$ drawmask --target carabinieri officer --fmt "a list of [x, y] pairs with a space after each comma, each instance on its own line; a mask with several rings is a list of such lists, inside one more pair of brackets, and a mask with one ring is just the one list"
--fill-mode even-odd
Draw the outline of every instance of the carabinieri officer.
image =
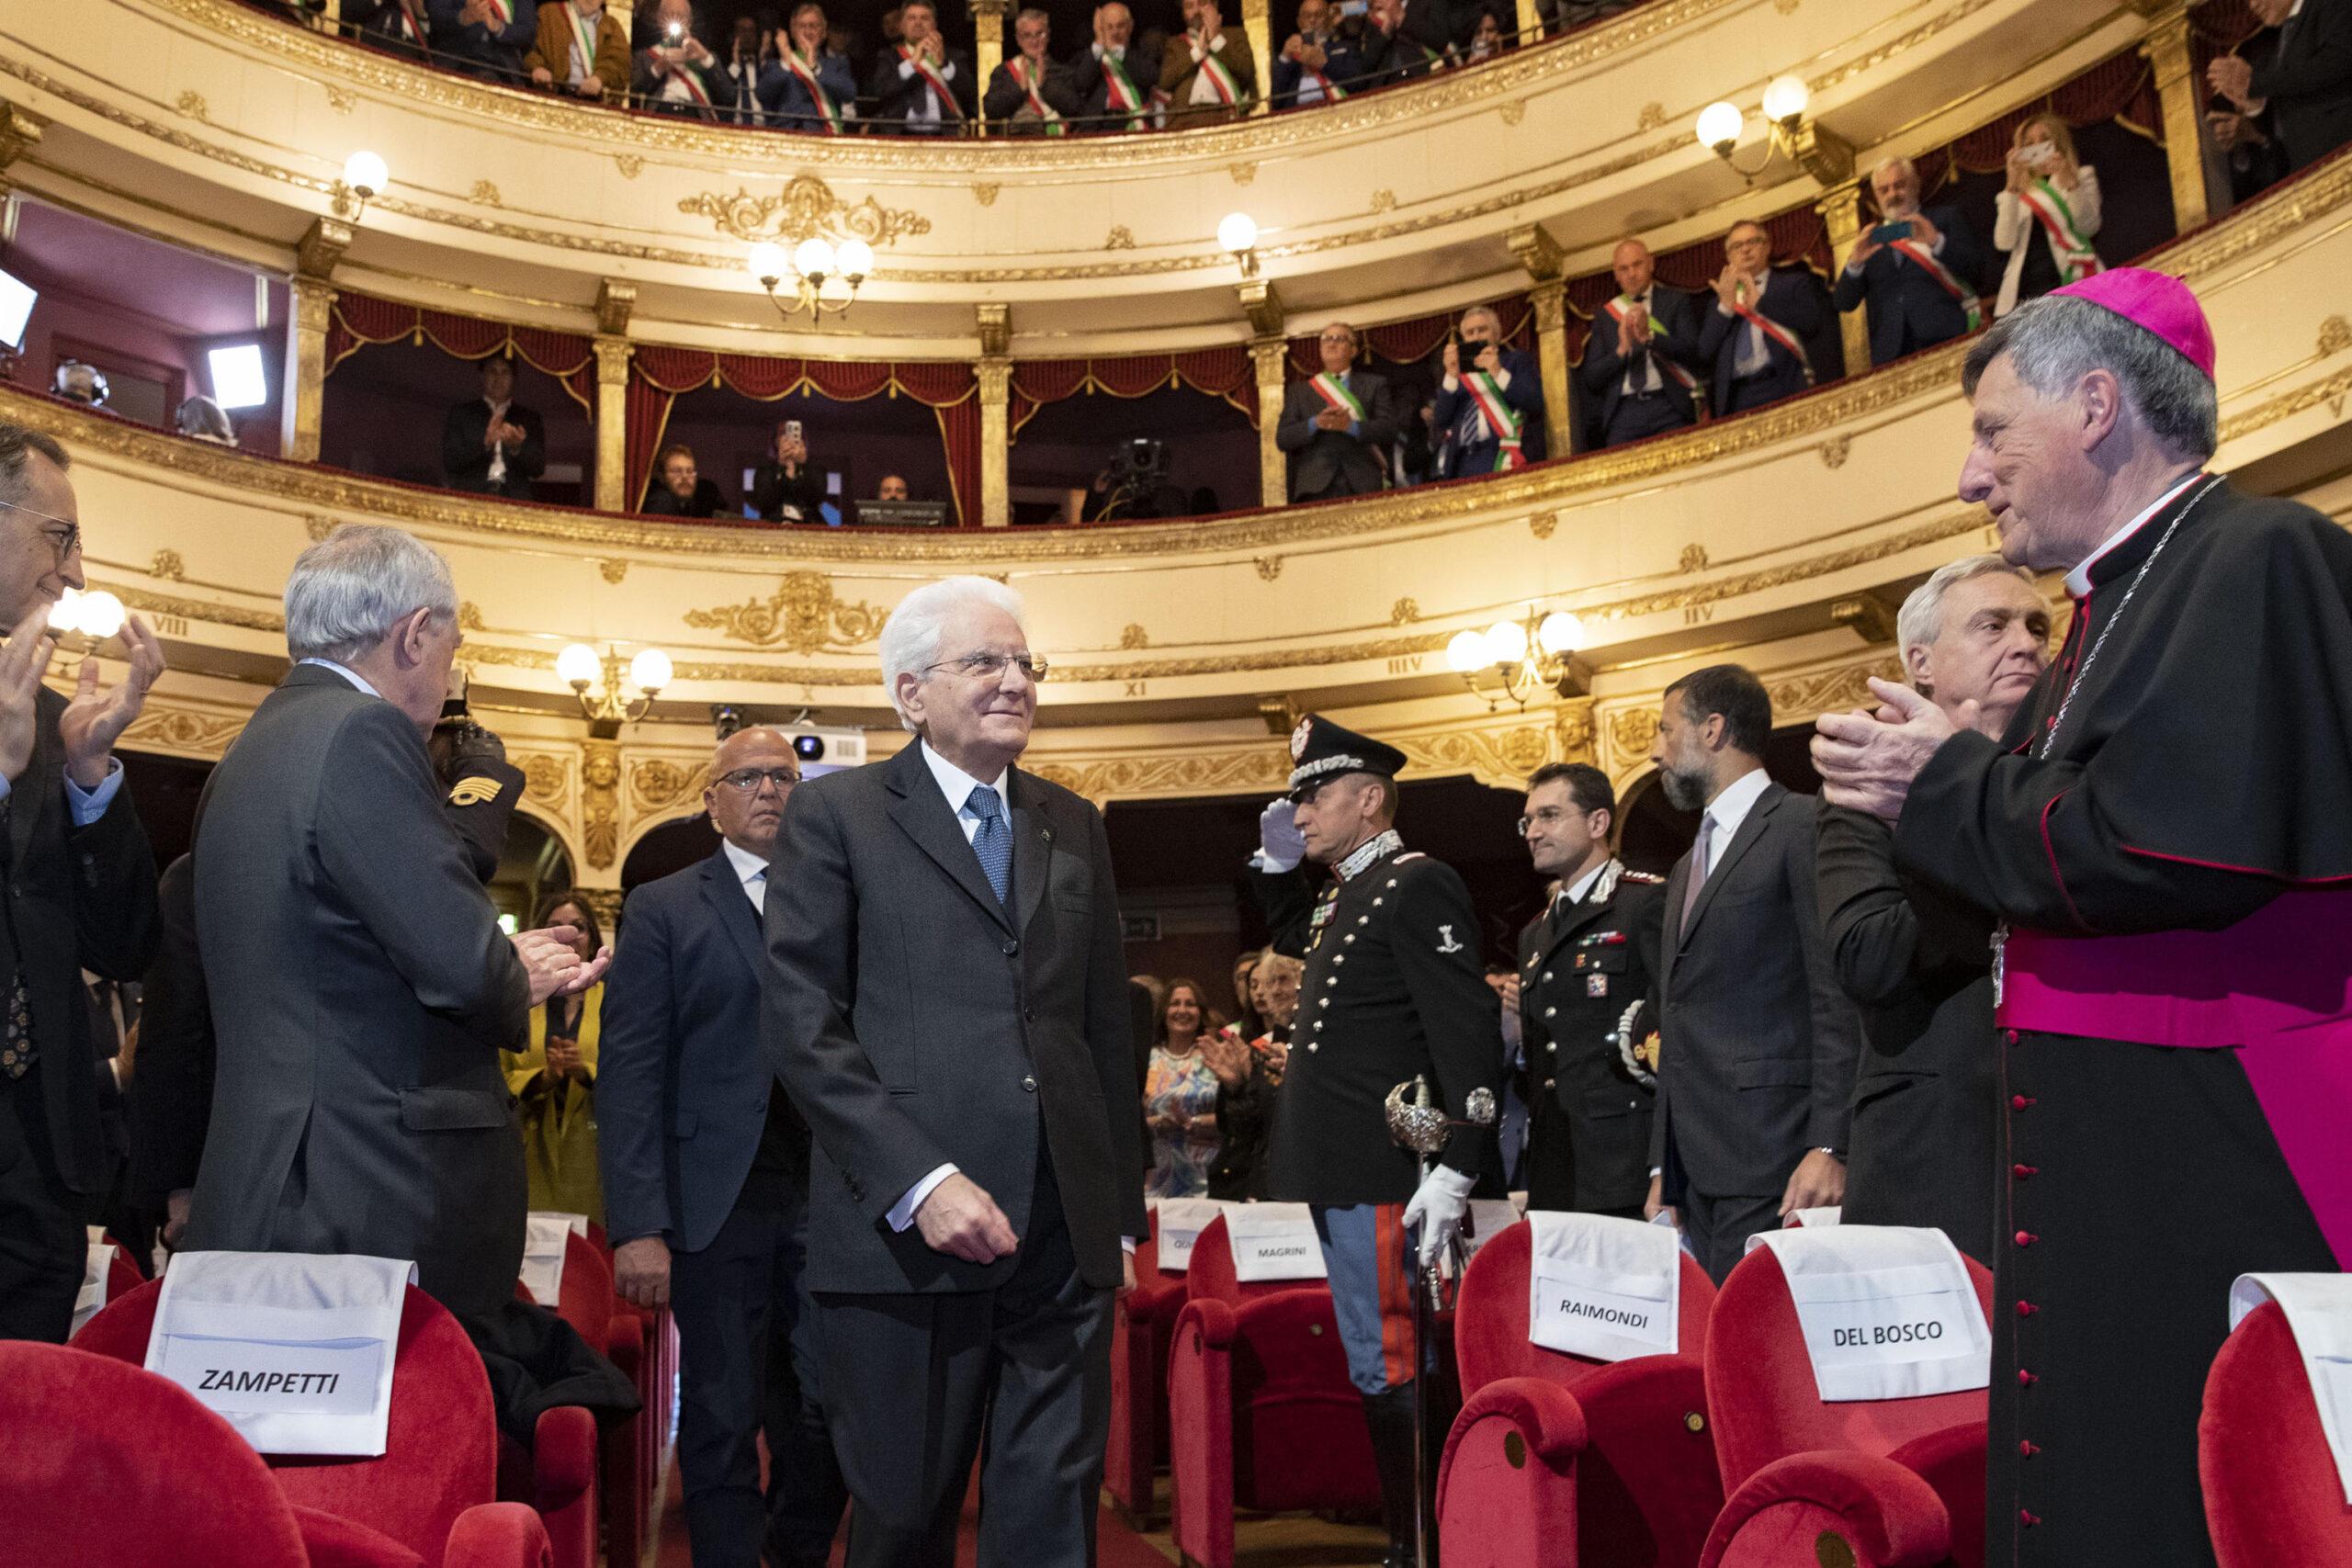
[[[1286, 1076], [1277, 1101], [1268, 1164], [1268, 1196], [1311, 1205], [1352, 1382], [1362, 1394], [1381, 1481], [1390, 1568], [1414, 1564], [1417, 1525], [1410, 1292], [1417, 1271], [1407, 1257], [1408, 1230], [1416, 1230], [1424, 1265], [1459, 1226], [1477, 1176], [1499, 1164], [1492, 1131], [1458, 1131], [1425, 1180], [1415, 1156], [1391, 1141], [1384, 1107], [1390, 1089], [1422, 1076], [1449, 1115], [1464, 1120], [1473, 1089], [1499, 1097], [1504, 1065], [1493, 995], [1484, 981], [1476, 916], [1461, 877], [1445, 864], [1405, 849], [1395, 827], [1402, 752], [1311, 715], [1293, 733], [1290, 799], [1269, 808], [1258, 883], [1278, 950], [1300, 954], [1306, 962]], [[1335, 878], [1310, 905], [1306, 881], [1295, 870], [1301, 854], [1330, 868]]]

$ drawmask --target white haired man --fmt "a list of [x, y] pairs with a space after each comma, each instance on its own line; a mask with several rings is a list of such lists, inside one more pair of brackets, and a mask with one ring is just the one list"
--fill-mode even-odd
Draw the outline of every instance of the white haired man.
[[[1993, 1257], [1996, 1221], [1993, 1180], [1997, 1062], [1984, 1047], [1994, 1023], [1988, 919], [1981, 911], [1896, 869], [1892, 827], [1865, 813], [1832, 807], [1817, 814], [1816, 896], [1838, 979], [1860, 1013], [1864, 1046], [1856, 1077], [1843, 1216], [1849, 1223], [1940, 1228], [1971, 1258]], [[1997, 739], [2045, 668], [2052, 616], [2031, 572], [1987, 553], [1948, 562], [1907, 598], [1897, 617], [1898, 646], [1913, 687], [1963, 727]]]
[[1836, 283], [1833, 300], [1841, 313], [1867, 306], [1872, 364], [1876, 366], [1977, 330], [1984, 317], [1977, 288], [1984, 260], [1984, 249], [1957, 206], [1922, 209], [1920, 175], [1910, 158], [1894, 157], [1883, 161], [1871, 175], [1871, 189], [1882, 220], [1863, 233]]
[[424, 741], [439, 715], [459, 634], [454, 584], [442, 557], [396, 528], [352, 524], [302, 552], [285, 589], [286, 639], [295, 666], [259, 707], [206, 784], [195, 852], [197, 924], [218, 1039], [214, 1108], [186, 1235], [188, 1249], [361, 1254], [413, 1259], [421, 1286], [471, 1326], [488, 1323], [512, 1297], [522, 1255], [527, 1199], [522, 1145], [498, 1054], [525, 1036], [529, 1009], [554, 995], [582, 992], [603, 976], [609, 953], [583, 964], [568, 926], [507, 937], [449, 819]]
[[1442, 434], [1448, 451], [1447, 477], [1511, 470], [1545, 457], [1545, 406], [1540, 369], [1530, 355], [1504, 345], [1498, 315], [1488, 306], [1476, 306], [1462, 315], [1458, 341], [1448, 340], [1442, 352], [1442, 378], [1432, 401], [1436, 429]]
[[1031, 653], [1018, 595], [986, 578], [952, 578], [916, 589], [894, 609], [881, 640], [882, 676], [903, 724], [919, 738], [888, 761], [802, 784], [786, 800], [767, 885], [763, 1043], [813, 1136], [808, 1253], [825, 1405], [854, 1506], [847, 1561], [855, 1568], [952, 1563], [964, 1489], [985, 1435], [978, 1558], [981, 1564], [1089, 1564], [1108, 1422], [1112, 1300], [1133, 1278], [1122, 1250], [1146, 1225], [1129, 989], [1102, 816], [1083, 799], [1015, 766], [1029, 740], [1044, 661]]
[[2341, 1143], [2352, 1100], [2343, 1066], [2352, 1015], [2352, 819], [2342, 807], [2352, 718], [2352, 537], [2309, 506], [2245, 495], [2204, 468], [2218, 445], [2212, 332], [2192, 293], [2176, 279], [2128, 266], [2101, 273], [2021, 306], [1972, 348], [1962, 373], [1973, 425], [1959, 493], [1989, 508], [2008, 561], [2065, 573], [2076, 610], [2055, 663], [1997, 741], [1963, 727], [1927, 696], [1878, 682], [1879, 713], [1822, 716], [1813, 748], [1827, 799], [1894, 823], [1896, 865], [2000, 919], [1996, 1012], [2002, 1089], [1986, 1559], [2089, 1568], [2212, 1563], [2198, 1481], [2200, 1390], [2230, 1322], [2223, 1303], [2244, 1272], [2335, 1272], [2352, 1260], [2352, 1169]]

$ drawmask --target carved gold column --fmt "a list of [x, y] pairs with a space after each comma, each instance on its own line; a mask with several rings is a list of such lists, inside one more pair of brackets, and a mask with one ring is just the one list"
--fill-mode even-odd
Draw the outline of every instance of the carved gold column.
[[313, 462], [319, 456], [326, 340], [336, 289], [322, 280], [298, 274], [291, 277], [285, 368], [282, 381], [280, 453], [286, 459]]
[[6, 198], [14, 186], [8, 173], [12, 166], [40, 144], [48, 120], [6, 100], [0, 100], [0, 198]]
[[1518, 42], [1523, 46], [1539, 40], [1543, 37], [1540, 13], [1537, 0], [1516, 0], [1515, 20], [1518, 30]]
[[1241, 9], [1244, 33], [1252, 55], [1257, 77], [1257, 89], [1247, 112], [1254, 117], [1270, 112], [1270, 96], [1273, 54], [1269, 0], [1242, 0]]
[[593, 502], [596, 510], [618, 513], [629, 510], [630, 499], [626, 492], [626, 393], [633, 349], [628, 340], [599, 334], [593, 341], [597, 362], [596, 449]]
[[1287, 342], [1283, 336], [1253, 337], [1250, 348], [1256, 375], [1261, 463], [1261, 504], [1268, 508], [1280, 507], [1287, 503], [1287, 460], [1275, 441], [1287, 380]]
[[1569, 364], [1566, 345], [1564, 253], [1542, 225], [1530, 225], [1507, 232], [1507, 243], [1531, 278], [1530, 298], [1536, 325], [1538, 354], [1545, 406], [1547, 453], [1555, 457], [1569, 453], [1573, 437]]
[[[1824, 220], [1832, 254], [1832, 277], [1842, 272], [1859, 241], [1861, 230], [1860, 185], [1859, 178], [1850, 178], [1830, 186], [1814, 205]], [[1858, 375], [1870, 368], [1871, 359], [1867, 307], [1840, 313], [1839, 323], [1847, 375]]]
[[1010, 431], [1009, 404], [1012, 364], [1009, 356], [1009, 305], [987, 302], [975, 307], [980, 352], [975, 367], [981, 425], [979, 523], [988, 527], [1008, 527], [1012, 522], [1009, 479]]
[[[1011, 7], [1008, 0], [969, 0], [969, 12], [975, 26], [976, 39], [975, 62], [978, 77], [975, 86], [976, 99], [984, 97], [994, 73], [1004, 58], [1004, 25]], [[986, 134], [984, 111], [974, 119], [982, 135]]]
[[2149, 61], [2159, 95], [2177, 230], [2182, 233], [2205, 222], [2211, 211], [2204, 171], [2200, 85], [2195, 77], [2190, 50], [2188, 0], [2125, 0], [2130, 9], [2148, 18], [2148, 28], [2139, 46], [2139, 53]]

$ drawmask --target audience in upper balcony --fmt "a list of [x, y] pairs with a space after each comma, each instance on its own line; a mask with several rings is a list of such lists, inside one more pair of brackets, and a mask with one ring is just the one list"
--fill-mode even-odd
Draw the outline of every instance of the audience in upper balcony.
[[1169, 124], [1178, 127], [1236, 118], [1257, 94], [1256, 70], [1246, 35], [1239, 28], [1227, 29], [1221, 17], [1220, 0], [1182, 0], [1185, 26], [1182, 34], [1167, 40], [1159, 85], [1170, 107]]
[[1315, 377], [1289, 385], [1277, 427], [1276, 444], [1288, 457], [1288, 496], [1294, 502], [1374, 492], [1389, 484], [1388, 448], [1395, 443], [1400, 423], [1394, 392], [1384, 377], [1353, 367], [1361, 346], [1355, 328], [1342, 321], [1324, 326], [1317, 339], [1322, 368]]
[[1733, 225], [1725, 238], [1726, 266], [1713, 283], [1714, 309], [1702, 311], [1699, 361], [1713, 364], [1713, 410], [1719, 416], [1736, 413], [1803, 391], [1814, 383], [1816, 372], [1806, 346], [1830, 321], [1830, 299], [1816, 276], [1804, 266], [1773, 267], [1770, 237], [1760, 223], [1744, 220]]
[[1873, 171], [1870, 184], [1882, 220], [1862, 233], [1838, 280], [1833, 299], [1841, 313], [1867, 306], [1872, 363], [1877, 366], [1962, 335], [1983, 324], [1976, 281], [1983, 265], [1982, 246], [1956, 206], [1922, 209], [1920, 175], [1910, 158], [1889, 157]]
[[654, 481], [649, 489], [642, 509], [644, 514], [704, 519], [724, 514], [733, 515], [734, 511], [714, 481], [700, 476], [693, 448], [682, 443], [673, 443], [663, 447], [656, 459]]
[[433, 51], [441, 63], [476, 75], [513, 84], [524, 77], [523, 51], [533, 46], [537, 32], [537, 18], [526, 0], [429, 0]]
[[1508, 44], [1501, 20], [1492, 9], [1479, 11], [1469, 42], [1462, 53], [1461, 62], [1464, 64], [1480, 63], [1501, 53]]
[[1126, 5], [1111, 0], [1093, 12], [1093, 39], [1088, 49], [1072, 61], [1072, 71], [1085, 93], [1084, 113], [1092, 130], [1142, 130], [1150, 124], [1149, 91], [1156, 83], [1146, 41], [1136, 38], [1133, 16]]
[[1442, 433], [1439, 466], [1443, 478], [1506, 471], [1545, 457], [1545, 404], [1539, 367], [1530, 355], [1504, 346], [1498, 316], [1489, 308], [1478, 305], [1463, 314], [1459, 328], [1460, 342], [1448, 341], [1442, 353], [1442, 378], [1433, 405], [1435, 428]]
[[2208, 64], [2208, 85], [2245, 115], [2265, 122], [2258, 129], [2282, 146], [2287, 174], [2302, 169], [2352, 141], [2352, 6], [2340, 0], [2247, 0], [2247, 6], [2269, 31], [2256, 37], [2241, 54], [2222, 55]]
[[821, 510], [827, 496], [825, 472], [811, 462], [800, 420], [791, 420], [778, 424], [772, 459], [754, 471], [752, 507], [761, 518], [774, 522], [822, 524], [826, 520]]
[[721, 118], [741, 124], [758, 124], [764, 118], [757, 94], [764, 65], [774, 50], [775, 28], [763, 30], [758, 17], [749, 14], [736, 15], [716, 74]]
[[650, 41], [636, 52], [631, 91], [645, 107], [663, 112], [716, 119], [720, 105], [729, 101], [724, 73], [715, 54], [697, 34], [691, 0], [658, 0], [650, 14]]
[[[1369, 0], [1368, 25], [1363, 35], [1365, 63], [1372, 85], [1384, 85], [1424, 75], [1443, 67], [1446, 40], [1442, 37], [1434, 47], [1421, 35], [1442, 28], [1441, 0], [1418, 0], [1418, 17], [1408, 14], [1409, 0]], [[1418, 17], [1440, 18], [1423, 28], [1413, 25]]]
[[883, 502], [904, 502], [911, 500], [908, 481], [901, 476], [890, 474], [883, 477], [877, 486], [876, 500]]
[[883, 50], [869, 83], [869, 96], [876, 101], [876, 118], [895, 130], [909, 134], [951, 134], [974, 113], [976, 98], [971, 61], [963, 51], [949, 46], [940, 33], [933, 0], [907, 0], [899, 8], [899, 41]]
[[1332, 0], [1302, 0], [1297, 15], [1297, 30], [1284, 43], [1272, 68], [1270, 81], [1272, 101], [1277, 108], [1338, 102], [1362, 84], [1366, 72], [1360, 26], [1342, 29]]
[[514, 401], [514, 372], [511, 360], [495, 354], [481, 362], [481, 395], [451, 406], [445, 420], [442, 454], [445, 482], [453, 489], [526, 500], [545, 467], [544, 426], [538, 412]]
[[1538, 13], [1547, 34], [1556, 34], [1620, 14], [1630, 8], [1634, 0], [1539, 0]]
[[846, 54], [831, 47], [827, 14], [815, 3], [802, 3], [791, 10], [786, 35], [762, 64], [758, 90], [759, 103], [770, 119], [796, 129], [841, 135], [855, 117], [857, 90], [854, 69]]
[[1611, 446], [1696, 424], [1699, 381], [1690, 367], [1701, 362], [1699, 312], [1690, 296], [1655, 282], [1655, 257], [1643, 241], [1629, 238], [1619, 244], [1612, 256], [1612, 272], [1620, 290], [1596, 319], [1587, 343], [1581, 373], [1587, 396], [1598, 411], [1600, 447]]
[[1071, 68], [1051, 58], [1050, 17], [1044, 10], [1025, 8], [1014, 19], [1016, 51], [993, 72], [982, 101], [984, 113], [990, 121], [1007, 122], [1016, 134], [1065, 135], [1069, 118], [1085, 113], [1084, 95]]
[[198, 394], [186, 398], [175, 412], [175, 426], [181, 435], [234, 448], [239, 444], [233, 423], [220, 403], [211, 397]]
[[434, 23], [425, 0], [344, 0], [340, 13], [340, 24], [347, 33], [373, 45], [409, 55], [422, 55], [432, 46]]
[[600, 0], [549, 0], [538, 6], [536, 41], [524, 62], [533, 82], [541, 86], [558, 85], [584, 98], [621, 102], [626, 95], [630, 76], [630, 51], [626, 29]]
[[2019, 303], [2104, 270], [2092, 241], [2102, 223], [2101, 194], [2095, 168], [2078, 163], [2070, 130], [2062, 118], [2047, 113], [2031, 116], [2018, 128], [2007, 163], [2007, 184], [1997, 197], [1994, 245], [2008, 256], [1993, 315], [2005, 316]]

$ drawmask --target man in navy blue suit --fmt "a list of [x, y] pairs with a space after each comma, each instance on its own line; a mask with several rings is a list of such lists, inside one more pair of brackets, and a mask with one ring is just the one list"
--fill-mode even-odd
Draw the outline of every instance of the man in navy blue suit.
[[1442, 351], [1442, 378], [1433, 401], [1435, 431], [1451, 436], [1452, 457], [1446, 477], [1506, 471], [1545, 457], [1545, 407], [1540, 368], [1530, 355], [1503, 346], [1498, 316], [1488, 307], [1477, 306], [1463, 314], [1459, 342], [1448, 341]]
[[1776, 268], [1771, 264], [1770, 237], [1760, 224], [1747, 219], [1735, 223], [1725, 236], [1726, 266], [1713, 284], [1714, 308], [1702, 311], [1698, 358], [1713, 366], [1713, 408], [1719, 416], [1734, 414], [1804, 390], [1815, 382], [1813, 344], [1830, 319], [1827, 292], [1811, 272], [1801, 266]]
[[[1880, 164], [1871, 176], [1872, 192], [1883, 217], [1880, 224], [1864, 232], [1837, 282], [1834, 301], [1841, 313], [1867, 305], [1872, 363], [1877, 366], [1962, 335], [1982, 324], [1983, 312], [1976, 290], [1984, 258], [1983, 248], [1957, 208], [1948, 205], [1923, 211], [1920, 206], [1920, 178], [1910, 159], [1895, 156]], [[1907, 235], [1880, 237], [1897, 224], [1908, 225]]]
[[521, 0], [432, 0], [424, 9], [430, 24], [433, 50], [442, 63], [496, 80], [516, 85], [526, 80], [522, 52], [535, 45], [537, 35], [537, 7]]
[[[810, 1134], [772, 1072], [760, 1041], [761, 902], [785, 800], [799, 778], [790, 737], [769, 728], [742, 728], [718, 747], [704, 800], [721, 844], [700, 863], [639, 887], [629, 897], [605, 1003], [598, 1096], [601, 1162], [618, 1290], [641, 1307], [672, 1306], [681, 1338], [681, 1400], [677, 1450], [695, 1568], [760, 1568], [763, 1552], [781, 1568], [824, 1563], [847, 1498], [818, 1401], [816, 1360], [801, 1279], [806, 1234]], [[767, 1495], [761, 1496], [758, 1439], [764, 1431], [771, 1460]]]
[[1597, 401], [1602, 446], [1615, 446], [1695, 424], [1697, 379], [1686, 365], [1698, 359], [1699, 321], [1690, 296], [1654, 282], [1655, 258], [1644, 242], [1629, 238], [1619, 244], [1612, 257], [1612, 271], [1621, 291], [1596, 317], [1581, 369], [1585, 394]]

